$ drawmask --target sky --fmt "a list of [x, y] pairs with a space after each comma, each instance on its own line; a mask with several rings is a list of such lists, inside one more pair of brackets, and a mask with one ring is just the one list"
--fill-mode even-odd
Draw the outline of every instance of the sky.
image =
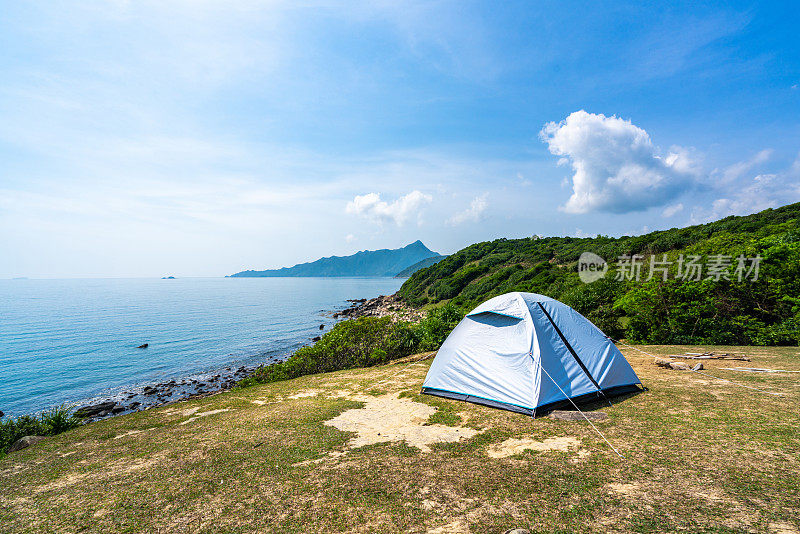
[[683, 3], [531, 1], [475, 2], [178, 0], [23, 2], [0, 0], [0, 278], [220, 276], [246, 269], [274, 268], [365, 249], [396, 248], [420, 239], [436, 252], [451, 253], [473, 243], [502, 237], [628, 235], [703, 222], [800, 201], [800, 11], [791, 3]]

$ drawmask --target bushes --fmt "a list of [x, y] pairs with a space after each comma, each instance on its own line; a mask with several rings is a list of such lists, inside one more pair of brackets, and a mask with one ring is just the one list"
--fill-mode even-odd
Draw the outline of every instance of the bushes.
[[286, 361], [259, 368], [249, 377], [239, 382], [239, 387], [260, 383], [267, 383], [294, 378], [305, 375], [376, 365], [422, 351], [434, 350], [438, 348], [463, 315], [454, 305], [446, 305], [430, 311], [425, 319], [416, 324], [402, 321], [394, 322], [388, 317], [363, 317], [338, 323], [315, 344], [299, 349]]
[[0, 454], [4, 454], [13, 443], [22, 437], [30, 435], [51, 436], [67, 431], [80, 425], [82, 421], [74, 416], [70, 408], [64, 405], [50, 409], [37, 416], [26, 415], [15, 418], [6, 418], [0, 419]]
[[[448, 257], [437, 265], [418, 271], [404, 283], [399, 292], [406, 302], [416, 306], [449, 301], [467, 310], [494, 296], [513, 291], [540, 293], [560, 300], [572, 306], [612, 337], [625, 337], [640, 342], [694, 344], [706, 343], [733, 344], [798, 345], [800, 339], [800, 207], [800, 203], [743, 217], [729, 217], [713, 223], [655, 232], [639, 236], [580, 238], [563, 237], [504, 239], [474, 244]], [[760, 278], [757, 282], [701, 280], [696, 282], [676, 280], [674, 269], [669, 281], [614, 282], [614, 268], [620, 255], [641, 254], [647, 266], [649, 254], [665, 254], [674, 262], [680, 254], [709, 256], [723, 254], [735, 258], [741, 254], [748, 258], [762, 256]], [[606, 278], [588, 285], [581, 283], [577, 275], [576, 262], [583, 251], [594, 252], [607, 260], [611, 268]]]

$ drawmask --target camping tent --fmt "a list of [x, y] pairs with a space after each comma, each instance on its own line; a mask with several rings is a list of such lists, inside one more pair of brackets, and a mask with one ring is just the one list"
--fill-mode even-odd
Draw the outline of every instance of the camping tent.
[[628, 362], [610, 339], [592, 323], [569, 306], [546, 296], [530, 293], [512, 292], [490, 299], [473, 310], [454, 329], [438, 351], [423, 384], [423, 393], [472, 402], [532, 415], [541, 414], [563, 405], [638, 390], [640, 381]]

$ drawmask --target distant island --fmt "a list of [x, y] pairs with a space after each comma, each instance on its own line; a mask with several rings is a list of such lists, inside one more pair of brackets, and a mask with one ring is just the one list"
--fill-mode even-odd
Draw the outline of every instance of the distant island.
[[336, 277], [359, 276], [384, 276], [389, 277], [400, 276], [407, 277], [422, 268], [433, 264], [445, 257], [427, 248], [421, 241], [417, 241], [399, 249], [384, 249], [372, 251], [364, 250], [348, 256], [334, 256], [322, 258], [315, 261], [277, 269], [257, 271], [249, 270], [236, 273], [227, 277]]

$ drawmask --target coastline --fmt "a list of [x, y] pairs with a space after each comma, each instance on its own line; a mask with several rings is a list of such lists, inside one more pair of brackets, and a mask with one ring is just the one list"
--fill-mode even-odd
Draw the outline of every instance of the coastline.
[[[91, 402], [78, 402], [75, 413], [86, 422], [91, 422], [168, 405], [178, 402], [212, 396], [232, 389], [241, 381], [247, 378], [262, 367], [283, 361], [291, 357], [292, 353], [288, 353], [283, 357], [272, 357], [267, 362], [254, 366], [227, 367], [199, 375], [195, 375], [127, 388], [113, 395], [95, 397]], [[339, 309], [326, 312], [323, 315], [333, 318], [336, 322], [364, 317], [377, 317], [390, 316], [395, 320], [417, 321], [423, 317], [422, 311], [410, 307], [401, 301], [397, 293], [387, 295], [382, 295], [369, 299], [346, 299], [347, 305]], [[324, 325], [320, 325], [320, 336], [310, 337], [311, 345], [320, 339]]]

